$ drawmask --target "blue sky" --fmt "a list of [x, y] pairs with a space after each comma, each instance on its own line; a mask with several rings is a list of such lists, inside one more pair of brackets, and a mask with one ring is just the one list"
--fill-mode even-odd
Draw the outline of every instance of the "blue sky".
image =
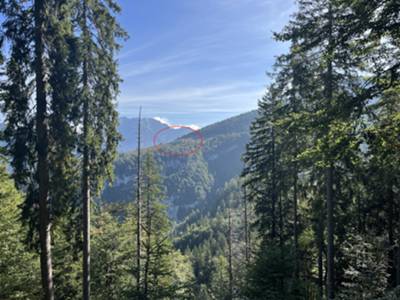
[[130, 36], [119, 54], [120, 72], [124, 81], [121, 86], [121, 93], [118, 99], [118, 108], [122, 116], [136, 116], [140, 104], [146, 117], [158, 117], [163, 118], [174, 124], [195, 124], [203, 126], [256, 108], [258, 99], [263, 95], [269, 78], [264, 74], [271, 69], [275, 56], [287, 51], [288, 45], [272, 40], [272, 33], [281, 29], [287, 22], [295, 8], [293, 0], [119, 0], [122, 10], [119, 20]]

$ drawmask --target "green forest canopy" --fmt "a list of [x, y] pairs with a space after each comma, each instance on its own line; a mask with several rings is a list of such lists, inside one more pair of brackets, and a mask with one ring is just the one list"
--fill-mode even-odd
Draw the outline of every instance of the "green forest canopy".
[[[275, 34], [275, 40], [290, 43], [290, 51], [277, 58], [265, 96], [260, 100], [256, 116], [250, 127], [250, 137], [243, 155], [243, 170], [232, 178], [227, 178], [206, 198], [214, 178], [203, 151], [183, 162], [185, 167], [170, 178], [160, 170], [151, 148], [133, 157], [137, 164], [131, 175], [137, 191], [126, 203], [108, 203], [99, 199], [105, 180], [111, 181], [118, 142], [116, 100], [120, 81], [116, 56], [126, 34], [117, 21], [119, 7], [117, 2], [106, 0], [55, 1], [47, 0], [24, 1], [8, 0], [0, 3], [2, 44], [0, 105], [3, 116], [0, 180], [0, 299], [228, 299], [399, 299], [400, 295], [400, 138], [400, 3], [395, 0], [333, 0], [297, 1], [297, 10], [283, 30]], [[178, 223], [172, 222], [167, 215], [166, 192], [183, 204], [201, 198], [212, 203], [182, 216]], [[213, 135], [211, 126], [204, 133], [210, 150], [223, 138], [231, 138], [228, 125], [222, 135]], [[173, 190], [165, 191], [165, 180], [172, 179], [178, 182]], [[229, 168], [233, 162], [227, 160], [214, 168]], [[198, 185], [198, 176], [204, 181], [200, 189]]]

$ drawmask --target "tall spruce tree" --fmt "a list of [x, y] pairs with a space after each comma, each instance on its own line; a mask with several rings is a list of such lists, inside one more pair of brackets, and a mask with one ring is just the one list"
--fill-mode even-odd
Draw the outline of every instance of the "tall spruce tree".
[[247, 189], [246, 196], [255, 203], [255, 211], [259, 218], [256, 225], [263, 234], [265, 239], [274, 240], [277, 236], [277, 215], [276, 211], [277, 203], [277, 168], [276, 163], [277, 159], [276, 134], [274, 126], [274, 117], [279, 105], [279, 100], [274, 97], [273, 87], [264, 98], [259, 103], [259, 118], [252, 124], [251, 131], [251, 141], [247, 146], [246, 152], [243, 159], [246, 165], [243, 172], [245, 180], [244, 185]]
[[[264, 293], [268, 294], [271, 299], [293, 299], [289, 287], [292, 280], [292, 270], [290, 265], [291, 255], [285, 254], [288, 248], [287, 237], [288, 223], [282, 219], [288, 212], [287, 184], [282, 162], [284, 148], [282, 142], [282, 130], [277, 122], [284, 108], [282, 95], [276, 85], [271, 85], [267, 94], [259, 103], [259, 115], [252, 125], [251, 130], [251, 140], [247, 147], [244, 159], [246, 165], [243, 173], [244, 177], [244, 183], [249, 199], [255, 204], [254, 208], [257, 218], [256, 224], [260, 238], [260, 245], [255, 259], [250, 266], [245, 294], [250, 298], [258, 298]], [[265, 269], [271, 270], [270, 274], [266, 277]]]
[[2, 10], [6, 20], [3, 24], [5, 36], [9, 42], [11, 51], [6, 63], [6, 80], [4, 84], [3, 102], [4, 101], [3, 111], [6, 117], [6, 127], [4, 137], [7, 143], [7, 152], [12, 158], [13, 173], [17, 186], [26, 190], [26, 199], [24, 203], [23, 218], [30, 226], [30, 237], [36, 236], [39, 231], [39, 236], [42, 283], [45, 299], [54, 299], [52, 259], [51, 252], [51, 225], [54, 217], [50, 210], [51, 197], [50, 192], [50, 164], [49, 150], [56, 142], [49, 139], [49, 117], [52, 113], [49, 103], [53, 101], [48, 92], [48, 84], [47, 80], [49, 67], [48, 52], [51, 34], [46, 30], [52, 26], [48, 12], [51, 7], [52, 3], [37, 0], [24, 2], [14, 1], [3, 2]]
[[143, 167], [142, 182], [143, 180], [142, 193], [143, 207], [142, 222], [141, 226], [144, 234], [141, 241], [143, 248], [143, 258], [144, 262], [142, 272], [143, 276], [142, 281], [142, 285], [139, 296], [143, 299], [177, 299], [183, 287], [174, 279], [173, 258], [174, 255], [170, 233], [172, 228], [167, 213], [166, 207], [163, 202], [164, 198], [164, 189], [159, 169], [151, 151], [146, 151], [143, 161]]
[[[398, 214], [397, 203], [394, 199], [397, 181], [392, 171], [397, 159], [391, 158], [392, 165], [380, 162], [385, 170], [384, 183], [363, 173], [379, 174], [376, 162], [381, 153], [391, 153], [382, 149], [376, 152], [372, 151], [380, 142], [389, 148], [384, 141], [394, 132], [388, 127], [389, 136], [378, 130], [381, 121], [396, 111], [392, 96], [387, 97], [398, 85], [398, 33], [395, 29], [399, 12], [398, 5], [391, 1], [303, 1], [299, 0], [299, 9], [283, 32], [275, 36], [280, 40], [291, 41], [292, 45], [289, 55], [278, 58], [277, 64], [278, 68], [269, 92], [280, 103], [275, 110], [264, 110], [265, 104], [261, 101], [258, 117], [251, 127], [251, 139], [245, 155], [245, 185], [249, 192], [249, 199], [255, 202], [258, 215], [258, 224], [268, 224], [259, 230], [262, 241], [268, 241], [259, 247], [267, 253], [258, 255], [259, 261], [268, 264], [268, 256], [277, 259], [273, 250], [276, 243], [264, 237], [271, 232], [278, 233], [281, 254], [284, 247], [287, 234], [293, 235], [295, 268], [294, 275], [307, 285], [306, 298], [323, 297], [323, 281], [326, 277], [326, 292], [329, 299], [335, 298], [335, 290], [342, 288], [348, 277], [348, 266], [352, 258], [346, 249], [347, 238], [357, 230], [375, 235], [387, 234], [390, 287], [398, 283], [398, 254], [396, 235], [398, 228], [395, 218]], [[264, 287], [274, 282], [274, 278], [269, 274], [249, 277], [252, 296], [257, 295], [257, 278], [264, 275]], [[313, 283], [305, 279], [315, 275], [313, 270], [317, 270], [318, 292], [314, 294]], [[317, 259], [317, 268], [312, 268], [314, 255]], [[288, 206], [288, 195], [293, 196], [293, 203]], [[311, 227], [316, 241], [309, 239]], [[312, 251], [306, 250], [305, 245], [315, 247]], [[288, 231], [287, 226], [293, 222], [293, 229]], [[253, 264], [255, 273], [262, 271]], [[298, 196], [303, 201], [298, 208]], [[303, 269], [303, 278], [297, 273]], [[281, 291], [274, 296], [283, 297]], [[279, 230], [275, 230], [279, 218]], [[285, 272], [283, 263], [280, 271]], [[300, 296], [297, 291], [293, 296]]]
[[82, 173], [81, 192], [83, 212], [82, 216], [83, 232], [83, 299], [90, 299], [90, 205], [92, 196], [98, 194], [103, 185], [105, 178], [112, 179], [112, 173], [113, 161], [116, 155], [116, 149], [119, 138], [117, 130], [118, 117], [115, 99], [119, 89], [120, 78], [117, 71], [117, 64], [115, 56], [119, 48], [118, 40], [127, 36], [116, 20], [115, 14], [121, 10], [115, 1], [95, 1], [83, 0], [76, 3], [77, 25], [81, 33], [80, 38], [81, 70], [81, 119], [80, 123], [82, 126], [81, 143], [79, 150], [82, 154]]
[[[84, 154], [83, 164], [82, 195], [89, 195], [85, 200], [85, 220], [89, 220], [90, 190], [94, 194], [100, 191], [104, 177], [111, 175], [111, 166], [119, 136], [116, 131], [116, 114], [114, 101], [118, 88], [119, 79], [116, 68], [115, 54], [119, 47], [116, 40], [126, 35], [115, 21], [115, 13], [120, 10], [114, 2], [106, 1], [26, 1], [22, 3], [10, 0], [3, 3], [1, 8], [5, 18], [3, 25], [4, 34], [10, 45], [10, 55], [6, 59], [6, 79], [3, 83], [2, 97], [4, 102], [2, 109], [6, 117], [6, 127], [4, 137], [7, 143], [7, 154], [12, 157], [12, 164], [17, 186], [26, 190], [27, 194], [22, 217], [30, 226], [30, 236], [35, 239], [37, 228], [39, 233], [43, 287], [48, 300], [54, 298], [51, 257], [51, 223], [58, 216], [74, 210], [78, 194], [75, 170], [78, 162], [76, 158], [77, 134], [81, 130], [80, 146], [78, 150]], [[89, 256], [89, 226], [84, 226], [86, 230], [85, 247], [85, 259]], [[85, 275], [89, 274], [89, 264], [86, 264]], [[81, 32], [81, 36], [76, 38], [76, 32]], [[82, 223], [88, 225], [90, 221]]]
[[354, 74], [354, 62], [348, 52], [347, 44], [341, 38], [345, 29], [341, 21], [345, 13], [344, 7], [339, 5], [334, 1], [322, 0], [313, 2], [299, 1], [299, 11], [295, 16], [293, 22], [287, 26], [281, 34], [276, 36], [281, 39], [296, 41], [300, 52], [306, 51], [315, 53], [323, 72], [322, 78], [324, 89], [323, 95], [324, 99], [324, 106], [318, 110], [321, 112], [319, 119], [321, 125], [320, 135], [316, 143], [321, 145], [320, 151], [325, 171], [325, 176], [327, 229], [327, 293], [328, 299], [334, 299], [335, 282], [334, 261], [335, 255], [334, 251], [335, 209], [334, 201], [335, 167], [337, 160], [343, 157], [335, 148], [334, 141], [330, 140], [331, 132], [335, 122], [345, 122], [350, 119], [356, 108], [351, 102], [349, 94], [353, 92]]

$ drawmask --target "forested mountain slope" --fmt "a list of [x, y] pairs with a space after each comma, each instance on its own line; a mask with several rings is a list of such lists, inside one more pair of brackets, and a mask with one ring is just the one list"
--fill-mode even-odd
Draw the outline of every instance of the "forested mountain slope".
[[[186, 135], [171, 143], [162, 146], [158, 149], [154, 149], [156, 159], [161, 167], [166, 187], [166, 195], [169, 202], [170, 215], [175, 219], [180, 220], [187, 216], [195, 209], [206, 209], [212, 205], [217, 190], [223, 187], [226, 182], [240, 174], [242, 167], [241, 156], [249, 139], [249, 126], [256, 116], [256, 110], [207, 126], [199, 131], [205, 143], [196, 153], [188, 153], [202, 142], [199, 136], [194, 133]], [[136, 168], [136, 150], [125, 153], [121, 153], [115, 163], [115, 180], [113, 184], [105, 189], [102, 197], [104, 201], [115, 202], [125, 202], [134, 201], [133, 193]]]

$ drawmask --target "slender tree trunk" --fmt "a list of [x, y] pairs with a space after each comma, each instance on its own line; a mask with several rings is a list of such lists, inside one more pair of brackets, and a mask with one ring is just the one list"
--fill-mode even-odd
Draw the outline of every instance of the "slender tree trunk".
[[232, 214], [230, 205], [229, 203], [228, 214], [228, 263], [229, 283], [229, 297], [228, 299], [232, 300], [233, 298], [233, 274], [232, 255]]
[[144, 269], [144, 299], [149, 299], [148, 292], [148, 288], [149, 284], [148, 279], [149, 270], [151, 255], [151, 246], [152, 214], [151, 210], [150, 191], [150, 179], [151, 178], [147, 177], [147, 188], [146, 215], [146, 219], [147, 226], [146, 231], [147, 235], [146, 254], [146, 259]]
[[35, 69], [36, 91], [36, 120], [37, 142], [36, 148], [38, 157], [38, 165], [37, 169], [38, 175], [39, 195], [39, 220], [40, 254], [40, 258], [42, 285], [44, 292], [44, 298], [47, 300], [54, 300], [52, 261], [51, 246], [51, 226], [48, 203], [49, 183], [48, 146], [49, 141], [48, 137], [47, 112], [47, 104], [45, 86], [44, 61], [44, 43], [43, 39], [45, 7], [45, 0], [35, 0], [34, 5], [34, 13], [35, 29], [34, 34], [35, 50]]
[[90, 205], [91, 199], [89, 183], [89, 156], [87, 146], [85, 146], [83, 157], [83, 167], [82, 190], [83, 212], [83, 300], [90, 300]]
[[272, 230], [271, 235], [273, 240], [274, 239], [276, 238], [276, 213], [275, 211], [277, 199], [276, 175], [276, 171], [275, 142], [275, 133], [274, 128], [271, 129], [272, 143], [272, 205], [271, 213], [272, 215]]
[[388, 265], [389, 281], [390, 287], [393, 288], [396, 286], [396, 279], [397, 275], [396, 266], [396, 249], [394, 233], [394, 196], [393, 189], [391, 184], [389, 184], [388, 189], [388, 196], [387, 200], [388, 206], [388, 235], [389, 245], [390, 249], [388, 255], [389, 267]]
[[[283, 214], [282, 192], [281, 192], [279, 194], [278, 210], [279, 208], [279, 242], [280, 256], [280, 260], [283, 264], [284, 258], [284, 238], [283, 234], [284, 234]], [[284, 289], [284, 275], [280, 275], [280, 290], [283, 291]], [[280, 186], [280, 192], [285, 188], [281, 186]], [[282, 180], [282, 175], [280, 175], [280, 179]], [[286, 200], [286, 196], [285, 194], [285, 198]]]
[[400, 247], [398, 246], [397, 245], [396, 258], [396, 287], [399, 286], [400, 286]]
[[294, 233], [294, 248], [295, 268], [295, 279], [298, 279], [299, 275], [299, 266], [298, 245], [298, 201], [297, 188], [298, 190], [297, 183], [298, 179], [297, 170], [297, 166], [295, 166], [294, 179], [293, 186], [294, 190], [293, 191], [293, 197], [294, 217], [293, 231]]
[[244, 186], [243, 190], [244, 210], [244, 225], [245, 245], [245, 256], [246, 264], [249, 264], [250, 258], [249, 239], [248, 212], [248, 203], [247, 198], [246, 189]]
[[142, 299], [141, 294], [141, 242], [142, 244], [141, 235], [141, 223], [142, 225], [141, 218], [141, 172], [140, 174], [141, 168], [141, 108], [139, 109], [138, 130], [138, 143], [137, 148], [138, 146], [137, 155], [137, 217], [137, 230], [136, 234], [137, 238], [136, 242], [137, 250], [137, 275], [136, 273], [137, 295], [138, 299]]
[[84, 166], [82, 182], [82, 189], [83, 211], [83, 300], [90, 300], [90, 206], [91, 198], [89, 184], [89, 167], [88, 150], [85, 148], [83, 162], [84, 160]]
[[[327, 212], [327, 294], [328, 300], [334, 299], [335, 293], [334, 288], [334, 210], [333, 187], [333, 174], [334, 170], [333, 163], [329, 161], [329, 165], [326, 170], [326, 190]], [[327, 65], [326, 84], [325, 88], [326, 92], [328, 113], [329, 115], [332, 106], [333, 94], [333, 71], [332, 58], [334, 49], [332, 32], [333, 28], [333, 20], [332, 5], [330, 4], [328, 10], [329, 18], [329, 24], [328, 28], [329, 32], [328, 58]]]
[[363, 229], [362, 216], [362, 202], [361, 197], [357, 196], [357, 212], [358, 226], [358, 230], [360, 234], [364, 233]]
[[318, 217], [317, 237], [318, 251], [318, 299], [321, 300], [323, 299], [323, 287], [324, 283], [323, 264], [323, 249], [324, 245], [323, 240], [324, 242], [323, 225], [323, 215], [321, 210]]
[[326, 171], [326, 186], [327, 192], [326, 190], [327, 196], [327, 286], [328, 298], [329, 300], [334, 299], [334, 226], [333, 213], [334, 209], [333, 198], [333, 168], [331, 165]]
[[[300, 261], [299, 255], [298, 238], [299, 234], [298, 225], [298, 165], [297, 161], [294, 161], [293, 166], [293, 208], [294, 220], [293, 224], [294, 246], [294, 254], [295, 264], [294, 277], [297, 281], [299, 277], [299, 259]], [[297, 114], [299, 110], [300, 106], [299, 101], [297, 101], [297, 92], [294, 90], [302, 85], [300, 83], [302, 79], [299, 76], [298, 72], [294, 66], [292, 66], [293, 78], [293, 87], [291, 90], [291, 100], [293, 107], [293, 113]], [[297, 134], [298, 133], [294, 132], [293, 142], [294, 146], [294, 151], [293, 156], [295, 157], [299, 154], [299, 150]], [[295, 41], [294, 39], [292, 47], [297, 48], [298, 44], [296, 39]]]
[[[400, 236], [399, 238], [400, 230], [400, 208], [399, 204], [395, 202], [396, 200], [397, 199], [393, 198], [393, 205], [396, 211], [394, 213], [395, 224], [394, 225], [395, 236], [396, 236], [394, 243], [396, 244], [395, 251], [395, 263], [396, 261], [395, 268], [396, 269], [395, 276], [395, 287], [396, 287], [400, 286], [400, 244], [399, 246], [400, 240]], [[393, 188], [392, 191], [393, 193]]]
[[[284, 231], [283, 216], [283, 209], [282, 196], [282, 192], [280, 192], [279, 195], [279, 200], [278, 204], [279, 212], [279, 241], [281, 257], [281, 258], [283, 262], [283, 256], [284, 251], [283, 247], [284, 243], [283, 238]], [[285, 196], [286, 198], [286, 195]]]
[[[82, 193], [83, 215], [82, 213], [83, 223], [83, 300], [90, 300], [90, 204], [91, 200], [90, 185], [90, 164], [88, 139], [89, 137], [89, 97], [88, 74], [88, 58], [90, 50], [88, 43], [86, 46], [86, 52], [83, 59], [83, 72], [82, 76], [83, 92], [83, 138], [84, 142], [82, 174]], [[86, 44], [89, 37], [87, 22], [87, 1], [83, 0], [83, 33]]]
[[[298, 165], [296, 161], [293, 164], [293, 208], [294, 220], [293, 225], [294, 247], [294, 254], [295, 264], [294, 277], [296, 281], [299, 277], [299, 267], [298, 244], [298, 184]], [[299, 108], [299, 104], [297, 100], [297, 96], [294, 88], [299, 86], [299, 83], [301, 80], [298, 75], [296, 68], [292, 67], [293, 77], [293, 87], [291, 93], [291, 100], [293, 107], [293, 112], [298, 113]], [[294, 158], [299, 154], [298, 145], [297, 135], [295, 132], [293, 141], [294, 147]], [[297, 42], [295, 39], [292, 47], [297, 47]]]

